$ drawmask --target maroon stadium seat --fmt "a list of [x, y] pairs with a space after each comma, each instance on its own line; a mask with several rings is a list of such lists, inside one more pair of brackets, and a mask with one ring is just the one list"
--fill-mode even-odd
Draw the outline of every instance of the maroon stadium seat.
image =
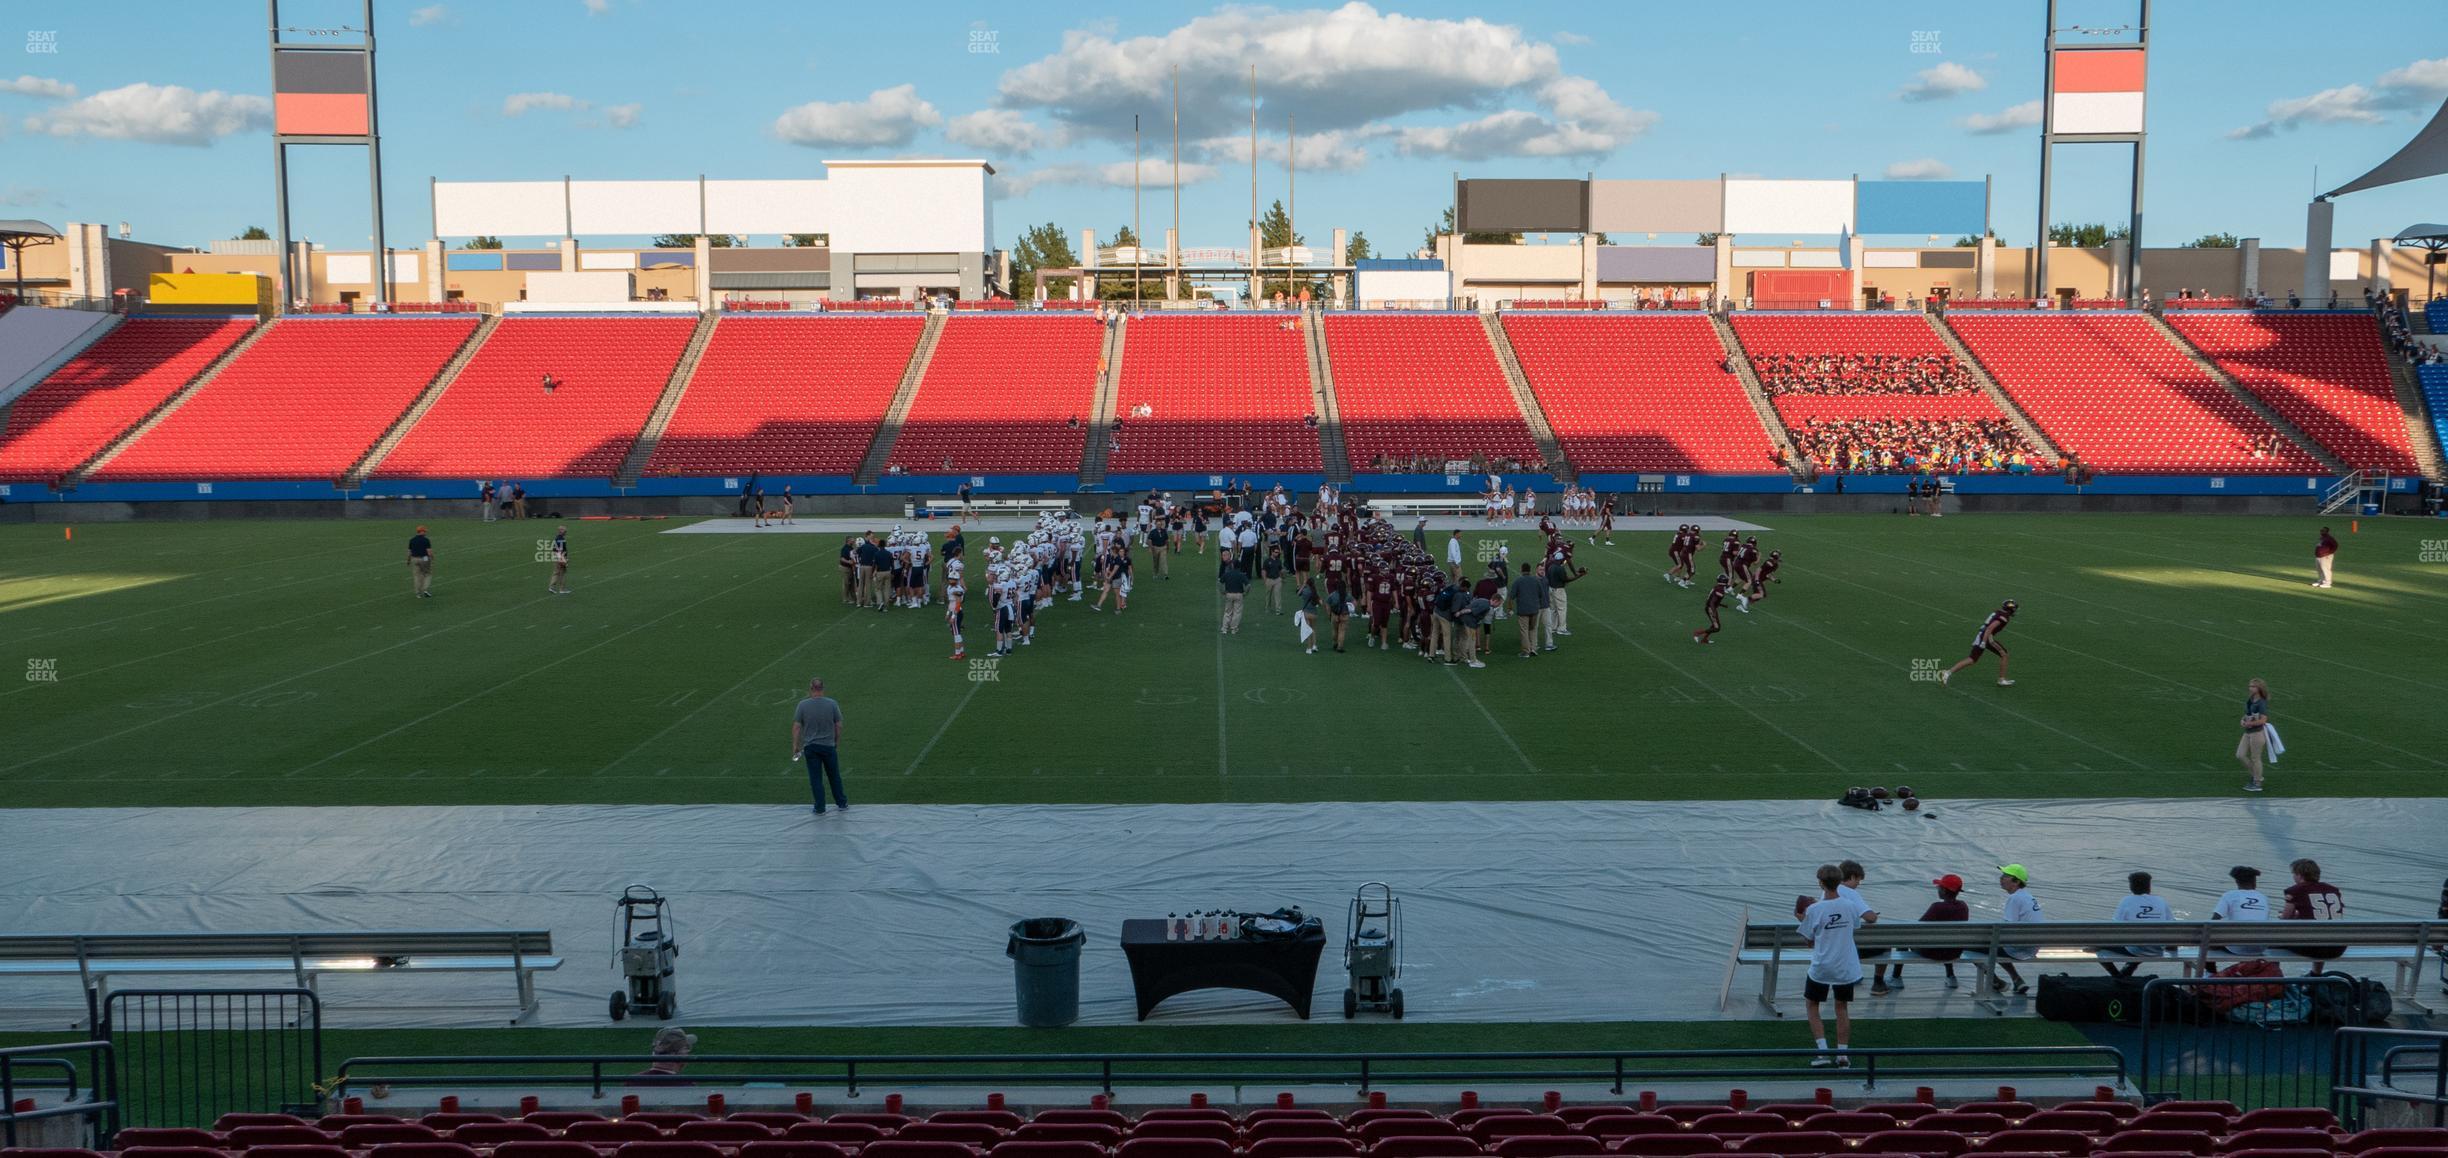
[[2090, 1135], [2071, 1130], [2034, 1129], [2017, 1127], [1983, 1137], [1971, 1153], [1977, 1155], [2012, 1152], [2021, 1153], [2038, 1153], [2079, 1156], [2088, 1154], [2093, 1147]]
[[1791, 1128], [1791, 1122], [1779, 1115], [1762, 1112], [1733, 1112], [1707, 1115], [1690, 1123], [1690, 1130], [1701, 1133], [1708, 1133], [1730, 1138], [1759, 1134], [1781, 1133]]
[[613, 1144], [661, 1139], [664, 1135], [662, 1130], [651, 1123], [633, 1118], [614, 1121], [598, 1120], [572, 1123], [561, 1133], [565, 1140], [591, 1143], [609, 1143]]
[[2096, 1150], [2130, 1153], [2174, 1153], [2207, 1155], [2216, 1152], [2216, 1141], [2211, 1134], [2196, 1130], [2147, 1129], [2130, 1128], [2111, 1133], [2099, 1143]]
[[1848, 1138], [1858, 1138], [1882, 1131], [1897, 1129], [1899, 1125], [1894, 1118], [1886, 1114], [1856, 1111], [1832, 1111], [1807, 1118], [1797, 1124], [1801, 1130], [1833, 1132]]
[[928, 1123], [945, 1123], [987, 1125], [1007, 1132], [1025, 1124], [1026, 1120], [1021, 1114], [1007, 1110], [978, 1109], [944, 1110], [927, 1117]]
[[1115, 1151], [1116, 1158], [1227, 1158], [1235, 1152], [1232, 1142], [1209, 1137], [1173, 1136], [1134, 1136], [1124, 1141]]
[[2230, 1154], [2247, 1150], [2267, 1150], [2272, 1149], [2329, 1151], [2335, 1148], [2335, 1136], [2325, 1129], [2305, 1128], [2260, 1128], [2235, 1130], [2220, 1141], [2220, 1152]]
[[[145, 1147], [193, 1146], [216, 1150], [224, 1148], [228, 1138], [212, 1131], [189, 1127], [132, 1127], [119, 1130], [114, 1140], [114, 1149]], [[319, 1144], [330, 1141], [328, 1136], [314, 1131], [312, 1138], [301, 1138], [292, 1143]], [[293, 1128], [312, 1132], [312, 1128], [300, 1125]], [[260, 1129], [269, 1127], [250, 1127]]]
[[419, 1122], [392, 1122], [348, 1126], [341, 1130], [338, 1139], [340, 1145], [350, 1150], [361, 1150], [383, 1144], [441, 1141], [440, 1131]]
[[2233, 1124], [2231, 1130], [2247, 1130], [2271, 1128], [2306, 1128], [2326, 1131], [2335, 1130], [2339, 1125], [2333, 1112], [2326, 1108], [2312, 1107], [2266, 1107], [2248, 1111], [2240, 1115]]
[[[334, 1136], [314, 1128], [298, 1126], [242, 1126], [229, 1131], [225, 1137], [225, 1148], [240, 1150], [272, 1145], [318, 1145], [334, 1141]], [[123, 1130], [122, 1147], [131, 1144], [124, 1137]], [[349, 1129], [381, 1128], [377, 1127], [358, 1126]]]
[[987, 1158], [1107, 1158], [1107, 1148], [1096, 1143], [1085, 1141], [1045, 1141], [1016, 1138], [995, 1143], [986, 1152]]
[[725, 1158], [724, 1151], [712, 1142], [665, 1140], [627, 1142], [621, 1144], [615, 1152], [614, 1158]]
[[2039, 1111], [2026, 1117], [2017, 1124], [2022, 1129], [2065, 1129], [2093, 1135], [2106, 1135], [2116, 1132], [2122, 1125], [2121, 1120], [2112, 1114], [2095, 1109], [2062, 1106]]
[[1150, 1120], [1143, 1118], [1128, 1131], [1128, 1139], [1202, 1139], [1219, 1141], [1231, 1145], [1241, 1140], [1238, 1129], [1232, 1123], [1200, 1119], [1166, 1119]]
[[1358, 1143], [1343, 1137], [1297, 1137], [1273, 1137], [1251, 1142], [1242, 1151], [1244, 1158], [1343, 1158], [1360, 1155], [1362, 1150]]
[[1107, 1148], [1118, 1145], [1124, 1135], [1123, 1127], [1107, 1124], [1031, 1121], [1013, 1130], [1011, 1139], [1017, 1141], [1046, 1142], [1080, 1142]]
[[1643, 1134], [1618, 1138], [1608, 1144], [1609, 1150], [1616, 1153], [1654, 1158], [1677, 1158], [1684, 1155], [1715, 1153], [1726, 1148], [1723, 1140], [1711, 1135], [1686, 1133], [1676, 1135]]
[[1939, 1127], [1925, 1127], [1916, 1122], [1914, 1126], [1875, 1132], [1858, 1138], [1857, 1147], [1862, 1151], [1892, 1153], [1914, 1153], [1951, 1157], [1971, 1148], [1972, 1140], [1964, 1134]]
[[1580, 1130], [1593, 1136], [1608, 1139], [1638, 1135], [1658, 1135], [1685, 1133], [1683, 1124], [1661, 1114], [1646, 1114], [1627, 1111], [1588, 1119], [1580, 1123]]
[[514, 1122], [474, 1123], [458, 1127], [449, 1133], [450, 1140], [474, 1146], [489, 1146], [505, 1142], [525, 1140], [546, 1140], [552, 1137], [551, 1131], [536, 1123], [518, 1121]]
[[1463, 1137], [1464, 1131], [1449, 1120], [1440, 1118], [1375, 1118], [1355, 1124], [1354, 1129], [1361, 1139], [1372, 1144], [1394, 1137]]
[[1119, 1129], [1127, 1129], [1131, 1124], [1129, 1117], [1119, 1112], [1108, 1109], [1051, 1109], [1039, 1111], [1030, 1118], [1031, 1124], [1047, 1124], [1051, 1125], [1076, 1124], [1110, 1125]]
[[1779, 1133], [1756, 1134], [1729, 1141], [1729, 1146], [1753, 1154], [1820, 1155], [1839, 1153], [1849, 1149], [1849, 1143], [1842, 1133], [1818, 1129], [1807, 1122], [1803, 1127]]
[[2434, 1127], [2395, 1127], [2367, 1129], [2339, 1140], [2338, 1151], [2357, 1154], [2380, 1147], [2448, 1150], [2448, 1128]]
[[1382, 1138], [1368, 1148], [1370, 1158], [1469, 1158], [1483, 1152], [1479, 1142], [1464, 1136], [1420, 1136], [1403, 1135]]
[[561, 1140], [515, 1140], [498, 1144], [492, 1150], [492, 1158], [598, 1158], [599, 1151], [584, 1142]]
[[953, 1142], [982, 1147], [1003, 1140], [1006, 1136], [1006, 1131], [982, 1123], [925, 1121], [910, 1124], [896, 1131], [894, 1137], [900, 1140]]
[[1323, 1138], [1344, 1139], [1350, 1137], [1347, 1127], [1330, 1117], [1323, 1116], [1316, 1118], [1271, 1118], [1246, 1122], [1244, 1128], [1245, 1136], [1252, 1142], [1277, 1138]]
[[680, 1140], [735, 1144], [743, 1142], [779, 1138], [779, 1132], [764, 1124], [733, 1119], [682, 1122], [673, 1129], [673, 1136]]
[[787, 1128], [783, 1135], [787, 1140], [824, 1142], [847, 1146], [861, 1146], [890, 1137], [890, 1131], [882, 1126], [869, 1123], [824, 1121], [826, 1122], [804, 1122]]
[[739, 1147], [738, 1158], [849, 1158], [850, 1150], [833, 1143], [782, 1139], [766, 1139], [746, 1142]]
[[1501, 1138], [1494, 1143], [1493, 1151], [1499, 1158], [1567, 1158], [1571, 1156], [1605, 1154], [1607, 1145], [1597, 1138], [1581, 1134], [1548, 1134], [1544, 1135], [1519, 1135]]
[[[478, 1158], [477, 1152], [472, 1147], [445, 1141], [406, 1141], [375, 1144], [367, 1149], [368, 1158]], [[664, 1158], [679, 1158], [674, 1154]]]

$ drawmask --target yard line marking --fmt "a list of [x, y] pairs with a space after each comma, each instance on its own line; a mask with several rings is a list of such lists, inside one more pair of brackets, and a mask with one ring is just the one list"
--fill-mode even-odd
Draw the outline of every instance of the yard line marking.
[[969, 690], [958, 702], [955, 707], [913, 759], [902, 775], [906, 777], [912, 775], [963, 712], [970, 701], [984, 685], [983, 681], [972, 681]]
[[[2284, 578], [2275, 577], [2267, 570], [2211, 567], [2205, 566], [2190, 558], [2102, 543], [2110, 549], [2144, 557], [2191, 564], [2183, 570], [2212, 575], [2243, 577], [2261, 581], [2293, 585], [2303, 581], [2292, 573]], [[2368, 619], [2320, 611], [2317, 605], [2304, 606], [2315, 601], [2290, 599], [2273, 590], [2265, 591], [2254, 588], [2242, 588], [2236, 593], [2279, 604], [2293, 614], [2345, 623], [2367, 623]], [[2400, 622], [2393, 621], [2390, 628], [2393, 634], [2435, 642], [2448, 642], [2448, 637], [2405, 631]], [[2090, 541], [2024, 531], [2009, 532], [2022, 537], [2069, 543]], [[2142, 582], [2164, 583], [2160, 580], [2138, 579]]]
[[835, 619], [830, 625], [810, 636], [797, 645], [759, 667], [721, 694], [708, 700], [640, 743], [604, 765], [592, 774], [599, 776], [629, 759], [696, 717], [700, 713], [717, 703], [726, 702], [743, 688], [760, 678], [771, 668], [794, 656], [854, 616], [846, 614]]
[[1455, 667], [1448, 665], [1440, 665], [1510, 749], [1526, 770], [1534, 775], [1539, 774], [1540, 770], [1527, 756], [1510, 733], [1486, 707], [1483, 702], [1459, 675]]
[[510, 686], [647, 629], [666, 619], [725, 596], [796, 565], [794, 561], [706, 596], [692, 603], [636, 625], [620, 633], [513, 675], [480, 692], [473, 693], [445, 707], [428, 713], [326, 755], [298, 768], [303, 771], [403, 732], [472, 703], [483, 701]]
[[1222, 779], [1228, 775], [1227, 743], [1227, 695], [1224, 656], [1224, 635], [1220, 628], [1223, 594], [1219, 584], [1217, 595], [1217, 619], [1219, 630], [1216, 636], [1215, 661], [1217, 688], [1216, 705], [1218, 750], [1217, 761], [1217, 776]]
[[[2251, 646], [2273, 653], [2325, 664], [2368, 675], [2434, 690], [2448, 691], [2448, 686], [2369, 668], [2318, 654], [2297, 652], [2271, 646], [2265, 641], [2202, 627], [2189, 622], [2146, 613], [2138, 613], [2120, 606], [2049, 588], [2040, 588], [2043, 592], [2075, 602], [2108, 608], [2145, 619]], [[1930, 564], [1932, 570], [1950, 570], [1963, 575], [1995, 581], [2001, 578], [1996, 574]], [[1855, 545], [1851, 549], [1910, 562], [1907, 557]]]
[[[1989, 698], [1974, 695], [1967, 698], [2038, 726], [2137, 767], [2147, 767], [2138, 760]], [[1778, 615], [1775, 621], [1797, 627], [1806, 632], [1869, 659], [1883, 667], [1897, 666], [1876, 654], [1821, 631], [1798, 619]], [[1832, 574], [1825, 574], [1822, 578], [1876, 592], [1883, 590]]]
[[1797, 747], [1809, 752], [1841, 773], [1848, 771], [1844, 764], [1801, 738], [1747, 704], [1720, 690], [1636, 639], [1610, 620], [1591, 614], [1591, 618], [1634, 648], [1747, 714]]
[[[2163, 676], [2041, 637], [2024, 636], [2020, 638], [2039, 646], [2045, 646], [2207, 696], [2215, 697], [2220, 694], [2197, 685]], [[2336, 727], [2306, 717], [2290, 717], [2286, 723], [2345, 736], [2438, 766], [2448, 766], [2447, 760], [2402, 748], [2373, 739], [2367, 734]], [[1828, 578], [1935, 612], [1945, 610], [1932, 604], [1828, 574]], [[1991, 577], [1954, 568], [1947, 569], [1986, 579]]]
[[[225, 697], [178, 711], [149, 717], [143, 722], [0, 768], [0, 773], [11, 772], [98, 744], [113, 741], [146, 729], [208, 709], [222, 706], [244, 697], [365, 661], [377, 656], [441, 636], [455, 630], [547, 602], [552, 596], [541, 596], [463, 621], [427, 634], [414, 636], [380, 648], [237, 692]], [[608, 575], [602, 582], [609, 583], [637, 575], [637, 570]], [[725, 545], [743, 540], [725, 538]]]

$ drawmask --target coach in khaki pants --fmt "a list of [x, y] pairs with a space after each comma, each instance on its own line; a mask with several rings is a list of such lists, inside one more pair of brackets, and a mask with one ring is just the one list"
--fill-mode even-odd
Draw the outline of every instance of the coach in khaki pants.
[[1219, 581], [1222, 591], [1222, 613], [1220, 631], [1223, 635], [1237, 633], [1241, 621], [1249, 577], [1241, 568], [1233, 554], [1227, 552], [1219, 573]]
[[420, 598], [431, 597], [432, 559], [432, 547], [426, 526], [418, 525], [407, 547], [407, 561], [411, 571], [413, 596]]

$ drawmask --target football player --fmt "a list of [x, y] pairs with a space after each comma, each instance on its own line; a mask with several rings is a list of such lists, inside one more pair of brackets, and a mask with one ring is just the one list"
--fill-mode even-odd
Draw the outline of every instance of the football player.
[[1704, 607], [1708, 620], [1708, 626], [1693, 633], [1695, 643], [1712, 644], [1714, 634], [1722, 630], [1721, 606], [1729, 590], [1731, 580], [1729, 576], [1721, 574], [1706, 599]]
[[1951, 676], [1980, 660], [1985, 652], [1994, 653], [1999, 659], [1998, 687], [2012, 686], [2015, 681], [2007, 677], [2009, 652], [1997, 642], [1997, 637], [2009, 627], [2018, 610], [2018, 602], [2010, 599], [1989, 615], [1977, 632], [1968, 656], [1941, 674], [1941, 685], [1951, 682]]

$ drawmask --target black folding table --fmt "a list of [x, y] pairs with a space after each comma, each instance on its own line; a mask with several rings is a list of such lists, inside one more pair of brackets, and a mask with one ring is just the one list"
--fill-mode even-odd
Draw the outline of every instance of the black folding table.
[[1270, 995], [1287, 1002], [1301, 1019], [1308, 1020], [1317, 969], [1327, 939], [1321, 929], [1313, 926], [1290, 938], [1244, 938], [1208, 941], [1166, 940], [1166, 921], [1159, 919], [1124, 920], [1120, 939], [1132, 973], [1140, 1020], [1145, 1020], [1158, 1004], [1171, 996], [1198, 989], [1219, 988], [1242, 989]]

